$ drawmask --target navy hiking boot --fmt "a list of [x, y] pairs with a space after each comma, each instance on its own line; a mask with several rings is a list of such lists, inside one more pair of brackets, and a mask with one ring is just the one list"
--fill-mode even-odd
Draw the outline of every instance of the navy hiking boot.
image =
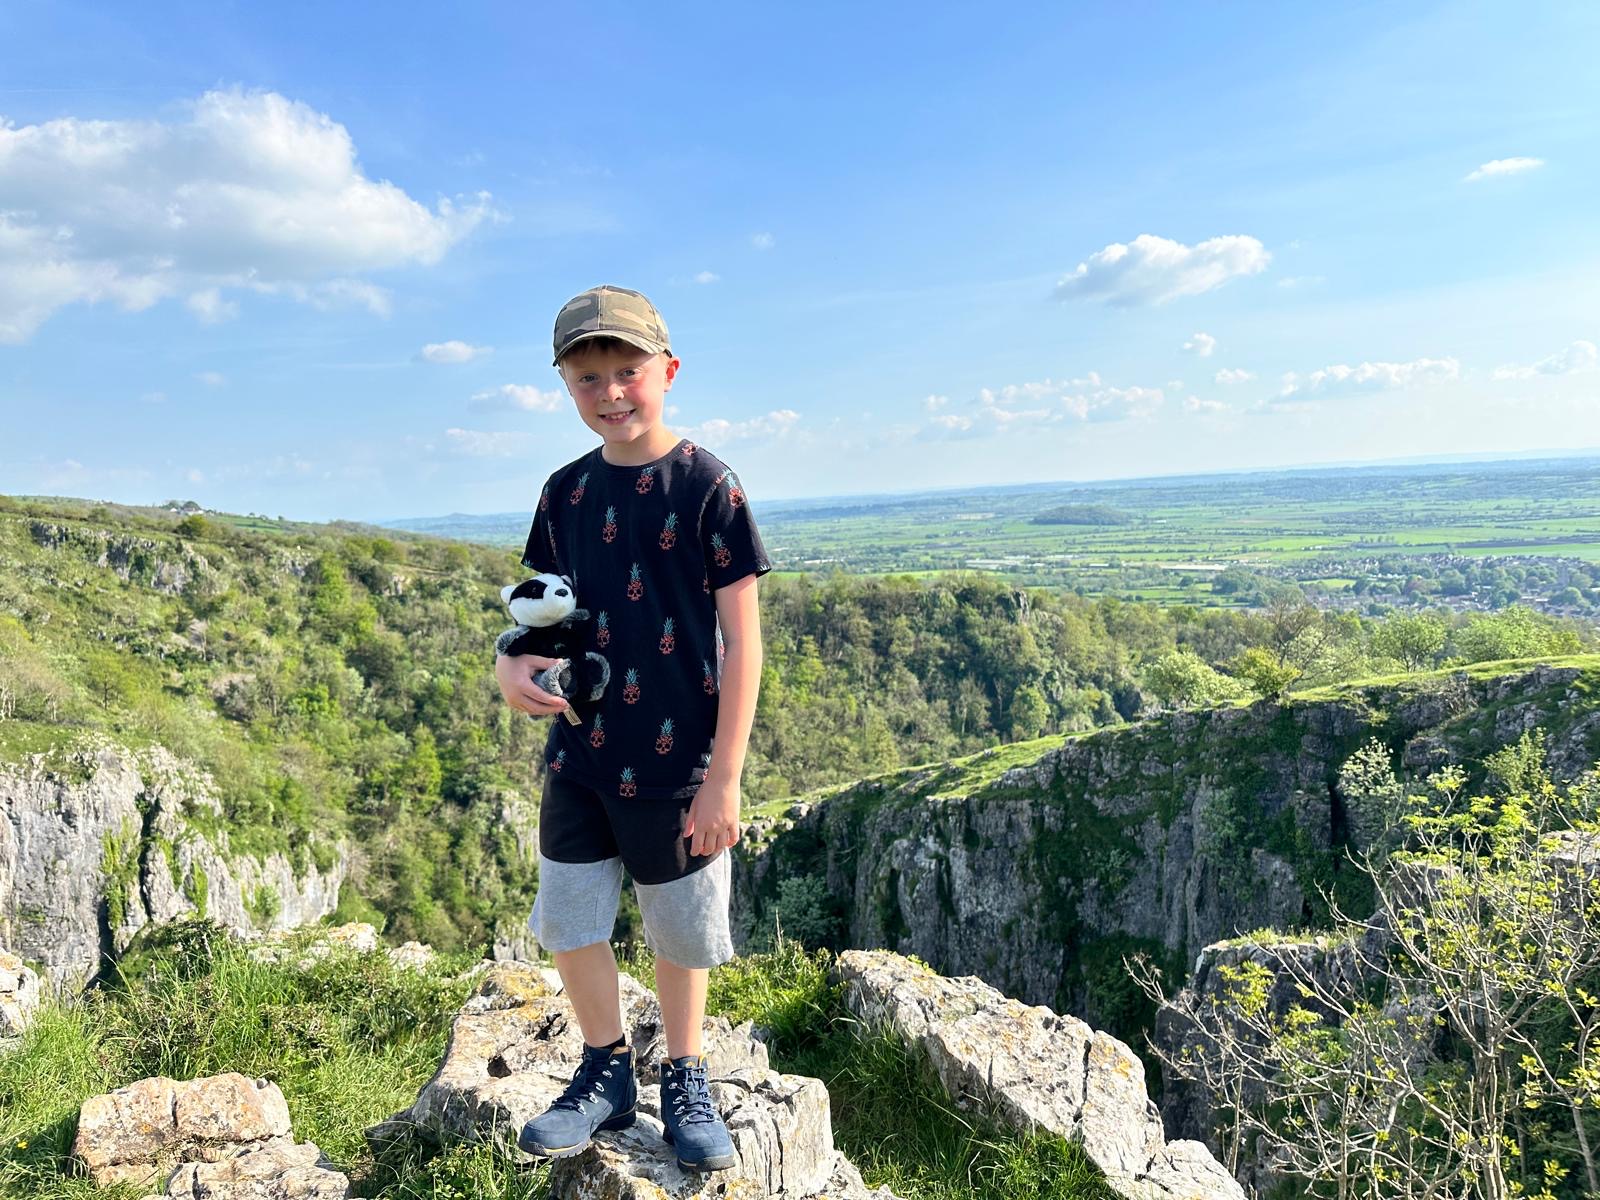
[[661, 1114], [666, 1142], [675, 1147], [679, 1165], [686, 1170], [707, 1171], [731, 1168], [738, 1162], [731, 1137], [711, 1098], [705, 1054], [661, 1060]]
[[518, 1135], [518, 1147], [532, 1155], [555, 1158], [578, 1154], [587, 1147], [595, 1131], [623, 1129], [636, 1121], [637, 1086], [633, 1070], [633, 1054], [631, 1046], [593, 1047], [585, 1044], [582, 1059], [571, 1082], [548, 1110], [526, 1123]]

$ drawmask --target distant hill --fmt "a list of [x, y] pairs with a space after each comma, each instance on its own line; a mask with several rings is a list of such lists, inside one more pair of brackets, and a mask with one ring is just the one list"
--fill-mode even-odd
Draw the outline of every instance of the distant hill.
[[1052, 524], [1106, 526], [1129, 525], [1135, 520], [1132, 514], [1106, 505], [1063, 505], [1046, 510], [1032, 519], [1033, 524]]

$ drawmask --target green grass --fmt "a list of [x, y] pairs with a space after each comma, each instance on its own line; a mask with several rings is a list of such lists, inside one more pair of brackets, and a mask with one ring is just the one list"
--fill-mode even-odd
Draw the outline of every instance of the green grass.
[[1576, 668], [1583, 671], [1600, 671], [1600, 655], [1571, 655], [1556, 657], [1542, 657], [1488, 661], [1443, 668], [1431, 671], [1402, 673], [1358, 679], [1290, 693], [1291, 698], [1298, 701], [1319, 701], [1346, 697], [1362, 690], [1399, 685], [1425, 685], [1463, 672], [1471, 679], [1487, 679], [1541, 666], [1556, 668]]

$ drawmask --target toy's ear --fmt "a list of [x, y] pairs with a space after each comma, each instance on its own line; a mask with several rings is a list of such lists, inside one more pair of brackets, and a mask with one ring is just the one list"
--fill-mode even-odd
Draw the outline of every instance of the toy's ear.
[[574, 587], [572, 579], [566, 575], [560, 575], [559, 578], [568, 585], [569, 588]]
[[507, 585], [501, 589], [501, 595], [503, 603], [509, 604], [516, 585]]

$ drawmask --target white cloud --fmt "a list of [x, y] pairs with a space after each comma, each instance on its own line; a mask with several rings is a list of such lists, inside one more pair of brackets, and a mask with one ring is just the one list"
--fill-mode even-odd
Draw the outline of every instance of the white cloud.
[[483, 431], [458, 428], [450, 428], [444, 431], [449, 447], [462, 455], [473, 457], [511, 457], [528, 452], [533, 447], [532, 435], [524, 431]]
[[1595, 343], [1585, 340], [1576, 340], [1564, 349], [1533, 364], [1524, 366], [1509, 365], [1496, 368], [1491, 375], [1494, 380], [1522, 380], [1541, 375], [1564, 375], [1590, 371], [1600, 368], [1600, 350]]
[[1231, 411], [1231, 407], [1224, 402], [1212, 399], [1203, 399], [1190, 393], [1183, 401], [1183, 409], [1188, 412], [1209, 413], [1217, 413]]
[[1460, 378], [1460, 364], [1455, 358], [1421, 358], [1405, 362], [1364, 362], [1356, 366], [1334, 365], [1317, 370], [1303, 377], [1292, 371], [1283, 376], [1279, 396], [1286, 397], [1302, 392], [1357, 390], [1389, 390], [1419, 384], [1448, 381]]
[[1533, 157], [1512, 157], [1483, 163], [1464, 177], [1462, 182], [1479, 181], [1485, 179], [1521, 173], [1541, 167], [1545, 164], [1545, 160]]
[[209, 387], [220, 387], [225, 385], [227, 381], [226, 376], [216, 371], [204, 371], [195, 373], [194, 378]]
[[1200, 357], [1209, 357], [1213, 354], [1216, 344], [1216, 340], [1213, 336], [1203, 332], [1197, 332], [1180, 347], [1184, 352], [1194, 354]]
[[792, 409], [772, 410], [763, 415], [739, 421], [731, 421], [721, 418], [712, 418], [680, 431], [694, 442], [705, 444], [712, 448], [751, 438], [778, 438], [787, 434], [800, 419], [800, 414]]
[[366, 176], [348, 131], [323, 113], [274, 93], [228, 89], [204, 93], [176, 121], [59, 119], [21, 127], [0, 123], [0, 342], [22, 342], [65, 304], [109, 302], [131, 312], [177, 296], [203, 321], [227, 320], [238, 312], [226, 290], [284, 296], [322, 308], [354, 304], [382, 313], [389, 308], [388, 292], [353, 276], [380, 269], [436, 262], [492, 212], [482, 192], [460, 205], [441, 198], [431, 210], [392, 183]]
[[1244, 369], [1222, 368], [1217, 371], [1214, 376], [1214, 381], [1219, 384], [1230, 385], [1248, 381], [1257, 378], [1254, 373]]
[[185, 478], [187, 482], [198, 484], [203, 484], [205, 481], [205, 475], [199, 468], [190, 468], [185, 473]]
[[563, 395], [558, 391], [543, 391], [531, 385], [504, 384], [499, 387], [474, 393], [469, 401], [469, 407], [475, 410], [501, 411], [512, 410], [546, 412], [553, 412], [562, 407]]
[[750, 235], [750, 241], [753, 247], [759, 250], [771, 250], [775, 244], [774, 235], [769, 232], [758, 232]]
[[1160, 304], [1182, 296], [1196, 295], [1218, 288], [1233, 278], [1258, 273], [1267, 267], [1272, 257], [1257, 238], [1243, 235], [1220, 236], [1190, 246], [1151, 234], [1141, 234], [1129, 244], [1113, 243], [1094, 254], [1057, 283], [1056, 297], [1093, 296], [1117, 306]]
[[458, 340], [451, 340], [446, 342], [426, 344], [422, 349], [421, 358], [425, 361], [436, 364], [457, 364], [469, 362], [492, 352], [492, 347], [474, 345]]
[[931, 394], [922, 402], [926, 411], [933, 412], [948, 406], [950, 402], [949, 396]]
[[234, 319], [238, 314], [238, 306], [236, 302], [224, 299], [218, 288], [212, 287], [192, 293], [186, 298], [185, 304], [195, 316], [205, 324], [215, 324]]
[[1034, 428], [1073, 422], [1096, 422], [1148, 417], [1165, 400], [1162, 388], [1118, 387], [1106, 384], [1095, 371], [1083, 377], [1059, 381], [1050, 379], [983, 389], [965, 412], [935, 412], [922, 427], [910, 427], [922, 438], [978, 437], [1005, 431], [1013, 427]]
[[708, 270], [703, 270], [694, 275], [694, 282], [698, 284], [711, 284], [719, 281], [720, 276], [715, 273]]

